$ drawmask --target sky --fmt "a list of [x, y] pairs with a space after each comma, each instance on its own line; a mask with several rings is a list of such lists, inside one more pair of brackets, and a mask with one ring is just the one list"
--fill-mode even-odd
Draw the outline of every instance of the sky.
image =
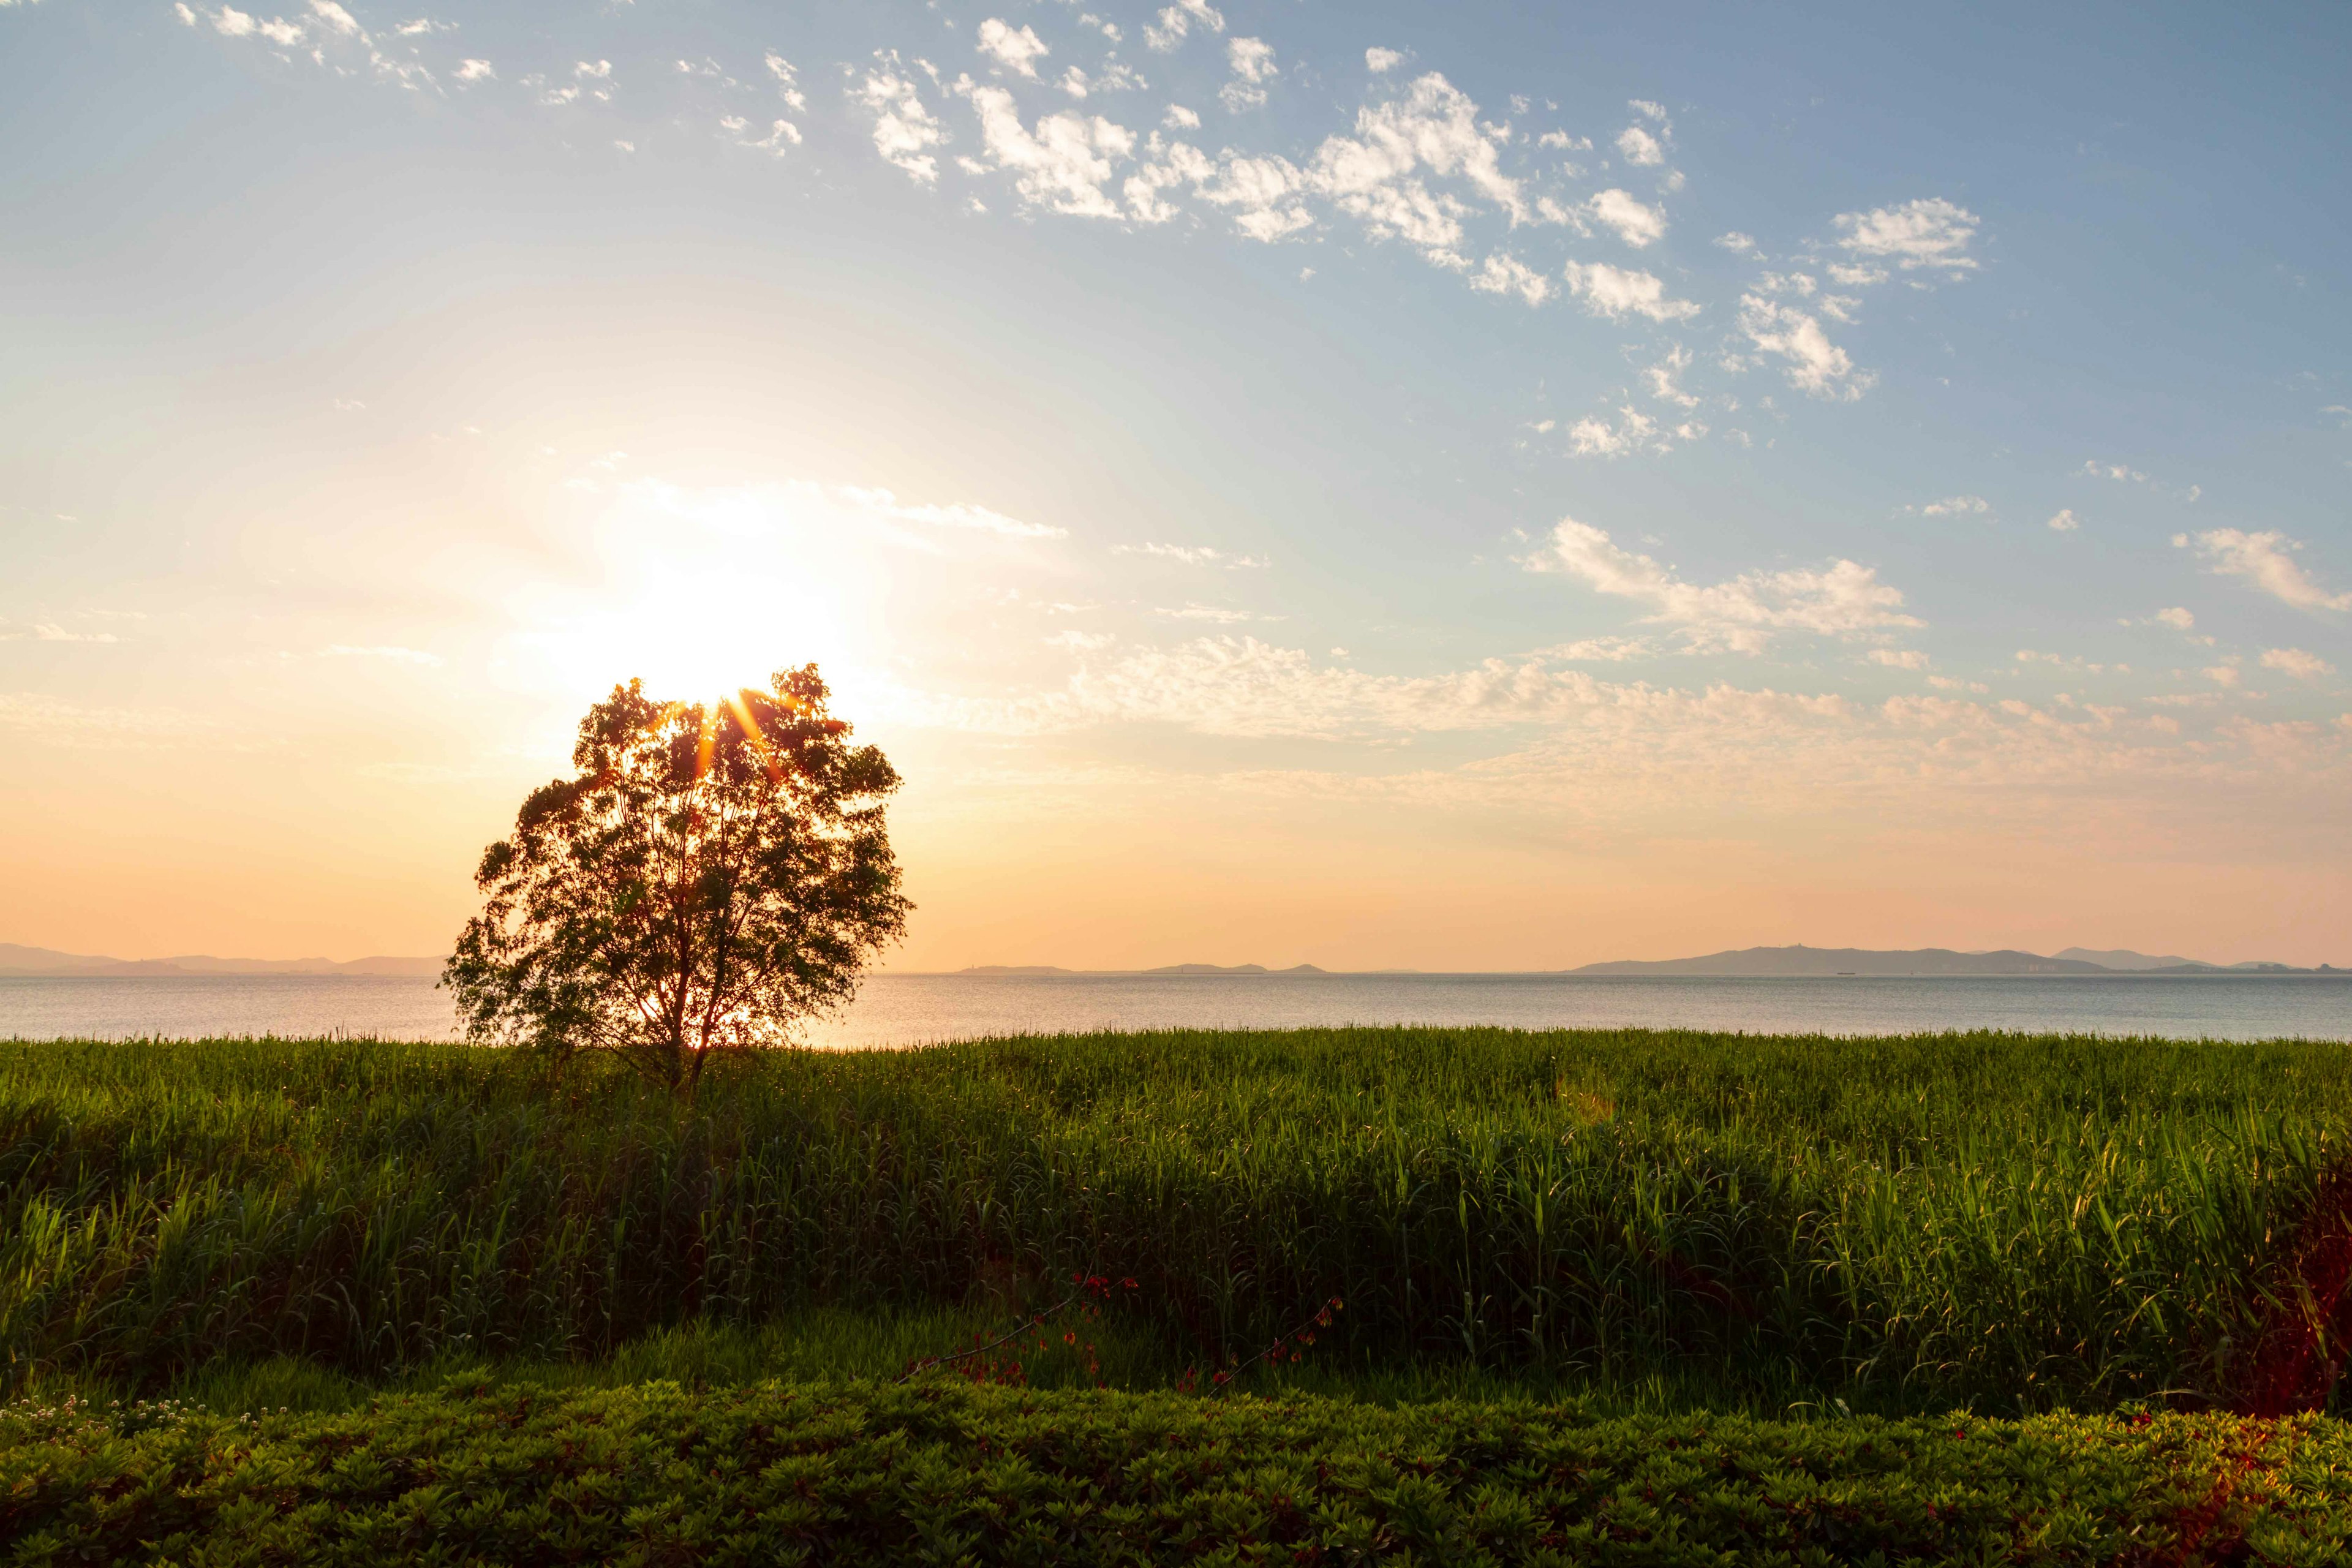
[[891, 968], [1309, 962], [1329, 968], [1537, 969], [1760, 944], [2137, 949], [2219, 960], [2352, 963], [2352, 11], [2137, 5], [1835, 6], [952, 3], [222, 4], [0, 0], [0, 941], [125, 956], [442, 953], [477, 901], [470, 871], [529, 789], [563, 772], [579, 714], [623, 679], [697, 700], [813, 659], [845, 717], [903, 773], [892, 828], [917, 910]]

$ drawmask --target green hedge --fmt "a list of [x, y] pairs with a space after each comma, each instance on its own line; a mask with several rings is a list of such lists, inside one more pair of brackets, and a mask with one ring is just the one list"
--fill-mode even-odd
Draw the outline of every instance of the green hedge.
[[976, 1387], [948, 1377], [905, 1388], [863, 1384], [777, 1385], [698, 1395], [665, 1384], [583, 1392], [456, 1386], [341, 1415], [236, 1418], [169, 1409], [100, 1414], [19, 1404], [0, 1414], [0, 1538], [7, 1563], [1466, 1563], [1697, 1564], [1951, 1562], [2060, 1563], [2335, 1563], [2352, 1531], [2352, 1427], [2321, 1416], [2269, 1422], [2218, 1415], [1861, 1418], [1783, 1423], [1708, 1415], [1592, 1419], [1570, 1407], [1451, 1403], [1391, 1407], [1311, 1397], [1261, 1399]]

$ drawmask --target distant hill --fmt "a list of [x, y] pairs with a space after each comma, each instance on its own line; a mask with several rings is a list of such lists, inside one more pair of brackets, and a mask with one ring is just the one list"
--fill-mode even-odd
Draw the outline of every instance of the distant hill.
[[186, 955], [157, 960], [127, 961], [100, 955], [84, 955], [0, 942], [0, 976], [163, 976], [286, 974], [438, 977], [445, 963], [439, 958], [376, 955], [341, 963], [320, 957], [289, 960], [261, 960]]
[[2156, 957], [2127, 950], [2093, 950], [2078, 947], [2068, 947], [2053, 955], [2057, 958], [2093, 963], [2113, 971], [2133, 972], [2177, 968], [2215, 967], [2198, 961], [2175, 955]]
[[2116, 973], [2104, 965], [2077, 959], [2048, 958], [2011, 949], [1970, 954], [1944, 949], [1886, 951], [1812, 948], [1801, 945], [1731, 951], [1699, 957], [1655, 962], [1626, 961], [1589, 964], [1567, 973], [1595, 975], [1826, 976], [2095, 974]]

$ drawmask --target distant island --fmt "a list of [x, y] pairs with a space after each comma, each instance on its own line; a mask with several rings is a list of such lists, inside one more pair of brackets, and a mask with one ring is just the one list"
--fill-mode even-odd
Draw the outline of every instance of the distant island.
[[152, 960], [124, 960], [99, 955], [85, 955], [0, 942], [0, 976], [31, 977], [254, 975], [272, 974], [438, 977], [446, 962], [440, 958], [377, 955], [342, 962], [319, 957], [287, 960], [262, 960], [190, 955]]

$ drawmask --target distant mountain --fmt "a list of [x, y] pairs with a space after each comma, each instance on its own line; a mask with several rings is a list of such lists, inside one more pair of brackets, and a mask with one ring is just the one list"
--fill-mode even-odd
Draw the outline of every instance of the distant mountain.
[[0, 942], [0, 976], [164, 976], [282, 974], [438, 977], [445, 961], [437, 958], [376, 955], [341, 963], [321, 957], [289, 960], [258, 960], [186, 955], [159, 960], [127, 961], [99, 955], [82, 955]]
[[2178, 956], [2150, 956], [2128, 950], [2091, 950], [2080, 947], [2067, 947], [2053, 956], [2057, 958], [2095, 963], [2113, 971], [2132, 972], [2175, 968], [2215, 967], [2198, 961]]
[[1811, 948], [1801, 945], [1728, 951], [1701, 957], [1655, 962], [1623, 961], [1586, 965], [1568, 973], [1598, 975], [1825, 976], [2098, 974], [2116, 972], [2100, 964], [2077, 959], [2043, 957], [2011, 949], [1971, 954], [1941, 949], [1886, 951]]

